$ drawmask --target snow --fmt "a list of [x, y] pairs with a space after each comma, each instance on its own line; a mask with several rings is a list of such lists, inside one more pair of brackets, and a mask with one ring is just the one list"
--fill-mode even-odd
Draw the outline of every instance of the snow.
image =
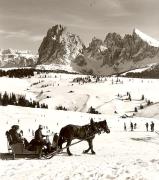
[[36, 69], [49, 70], [62, 70], [70, 72], [75, 72], [70, 65], [55, 64], [51, 64], [47, 65], [38, 65], [37, 64]]
[[142, 39], [147, 42], [150, 46], [159, 47], [159, 41], [158, 41], [147, 35], [140, 31], [141, 30], [135, 29], [135, 33]]
[[[7, 146], [5, 132], [14, 124], [19, 124], [21, 129], [24, 131], [24, 136], [29, 140], [33, 139], [32, 132], [36, 130], [40, 124], [49, 127], [50, 133], [50, 141], [53, 137], [53, 133], [59, 132], [62, 127], [68, 124], [84, 125], [89, 123], [91, 117], [98, 121], [106, 119], [111, 132], [108, 134], [104, 133], [95, 137], [93, 144], [96, 155], [84, 154], [81, 152], [88, 147], [87, 142], [82, 142], [71, 147], [70, 149], [73, 154], [71, 157], [66, 154], [60, 154], [49, 160], [31, 160], [25, 159], [7, 160], [0, 160], [1, 169], [0, 172], [0, 180], [20, 180], [41, 179], [45, 180], [58, 179], [70, 179], [74, 180], [79, 179], [97, 179], [101, 180], [110, 179], [120, 180], [127, 179], [136, 179], [157, 180], [159, 171], [158, 146], [159, 135], [154, 132], [146, 132], [145, 123], [155, 122], [155, 130], [159, 130], [159, 115], [158, 111], [159, 105], [159, 97], [158, 93], [159, 89], [159, 80], [147, 79], [139, 79], [121, 78], [117, 83], [117, 78], [113, 77], [101, 78], [101, 82], [95, 83], [95, 79], [91, 77], [92, 83], [73, 83], [72, 80], [77, 77], [88, 77], [80, 75], [60, 74], [48, 73], [50, 74], [40, 74], [28, 79], [20, 79], [0, 78], [0, 83], [4, 85], [0, 87], [0, 92], [5, 91], [18, 93], [23, 93], [29, 96], [35, 96], [33, 97], [41, 102], [48, 103], [50, 109], [41, 109], [12, 106], [0, 106], [0, 131], [0, 152], [7, 152]], [[148, 99], [154, 102], [154, 104], [141, 110], [132, 118], [120, 118], [125, 114], [132, 116], [134, 107], [137, 107], [141, 104], [146, 105], [146, 100], [141, 100], [142, 93]], [[95, 115], [86, 113], [88, 109], [91, 105], [103, 114]], [[61, 111], [55, 110], [55, 107], [60, 104], [70, 109], [67, 111]], [[137, 123], [137, 128], [132, 133], [130, 130], [130, 122]], [[132, 101], [125, 100], [127, 99], [126, 91], [131, 93]], [[124, 121], [127, 126], [127, 132], [123, 132]], [[44, 129], [43, 133], [47, 134], [47, 129]], [[45, 97], [50, 95], [50, 99]], [[113, 113], [116, 109], [117, 114]], [[45, 88], [44, 85], [50, 85]], [[33, 85], [36, 82], [40, 83]], [[73, 91], [72, 94], [68, 92]], [[119, 98], [117, 95], [119, 92]], [[9, 88], [14, 86], [14, 88]]]
[[100, 49], [102, 52], [106, 50], [107, 48], [108, 47], [102, 45], [101, 44]]
[[122, 74], [122, 75], [126, 75], [126, 74], [131, 72], [136, 73], [140, 73], [151, 68], [154, 64], [157, 64], [155, 63], [153, 64], [151, 64], [145, 67], [139, 68], [132, 70], [129, 71]]
[[56, 40], [56, 36], [54, 36], [53, 35], [52, 40]]

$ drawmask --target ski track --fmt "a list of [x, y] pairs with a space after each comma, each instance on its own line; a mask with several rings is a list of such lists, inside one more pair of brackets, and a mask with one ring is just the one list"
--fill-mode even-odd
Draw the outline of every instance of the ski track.
[[103, 104], [100, 105], [95, 108], [98, 109], [105, 105], [106, 104], [111, 102], [115, 99], [112, 99], [108, 101], [103, 103]]
[[88, 101], [89, 101], [90, 97], [89, 93], [88, 95], [87, 93], [87, 98], [84, 104], [83, 103], [83, 107], [78, 111], [81, 112], [82, 112], [86, 109]]

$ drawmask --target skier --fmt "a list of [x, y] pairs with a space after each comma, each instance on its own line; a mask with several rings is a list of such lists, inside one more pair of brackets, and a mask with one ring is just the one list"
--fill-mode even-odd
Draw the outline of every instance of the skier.
[[148, 131], [148, 127], [149, 125], [147, 121], [145, 125], [146, 127], [146, 131]]

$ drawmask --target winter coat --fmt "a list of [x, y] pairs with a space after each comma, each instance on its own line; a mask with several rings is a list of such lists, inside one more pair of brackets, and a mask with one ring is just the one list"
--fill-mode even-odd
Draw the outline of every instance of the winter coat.
[[42, 130], [40, 129], [39, 129], [35, 131], [35, 140], [38, 142], [44, 142], [43, 137], [44, 137], [46, 136], [42, 134]]
[[10, 129], [9, 132], [11, 136], [12, 140], [12, 144], [21, 143], [23, 143], [23, 140], [20, 134], [18, 133], [17, 132], [15, 129]]

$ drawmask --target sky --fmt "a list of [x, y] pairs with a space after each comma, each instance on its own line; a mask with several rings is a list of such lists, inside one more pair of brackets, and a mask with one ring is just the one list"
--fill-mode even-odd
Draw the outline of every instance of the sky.
[[107, 33], [112, 32], [116, 32], [122, 35], [127, 34], [131, 34], [134, 28], [138, 28], [143, 32], [156, 39], [159, 40], [159, 0], [0, 0], [0, 48], [27, 49], [37, 53], [43, 38], [46, 34], [48, 29], [57, 24], [61, 24], [67, 27], [68, 31], [79, 35], [85, 44], [87, 45], [91, 40], [94, 36], [98, 38], [104, 39]]

